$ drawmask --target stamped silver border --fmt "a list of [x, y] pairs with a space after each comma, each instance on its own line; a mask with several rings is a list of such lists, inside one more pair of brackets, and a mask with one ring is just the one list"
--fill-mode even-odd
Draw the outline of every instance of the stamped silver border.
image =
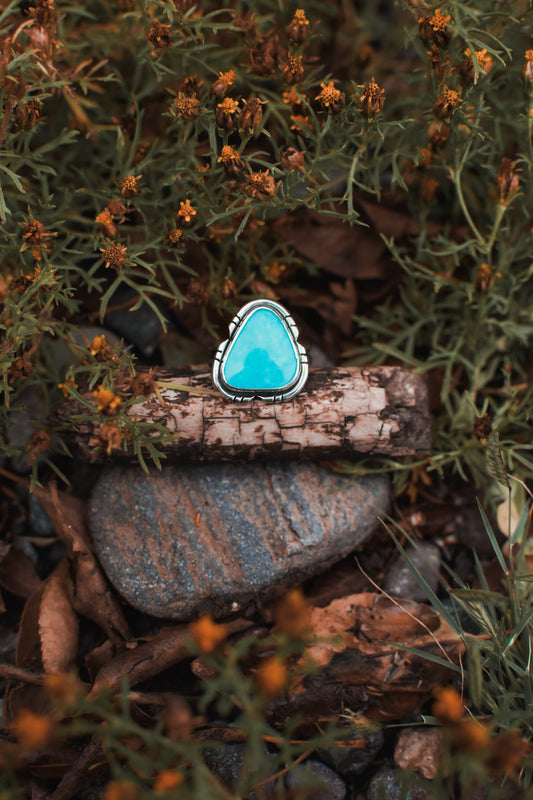
[[[217, 350], [213, 363], [212, 378], [215, 387], [234, 402], [245, 402], [256, 398], [272, 402], [280, 401], [292, 398], [303, 388], [308, 376], [308, 359], [305, 349], [298, 341], [299, 331], [292, 317], [284, 307], [274, 301], [266, 299], [252, 301], [243, 306], [235, 316], [229, 326], [229, 338], [221, 343]], [[224, 375], [224, 365], [238, 334], [238, 330], [251, 315], [260, 308], [267, 308], [277, 314], [286, 325], [298, 363], [298, 368], [295, 378], [282, 390], [261, 391], [237, 389], [226, 382]]]

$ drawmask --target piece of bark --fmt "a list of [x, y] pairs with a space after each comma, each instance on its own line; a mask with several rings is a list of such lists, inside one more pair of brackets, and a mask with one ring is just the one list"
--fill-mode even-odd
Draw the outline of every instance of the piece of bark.
[[[141, 421], [164, 424], [175, 435], [161, 450], [170, 461], [209, 461], [349, 458], [357, 454], [415, 455], [429, 453], [431, 446], [430, 422], [426, 385], [420, 376], [397, 367], [312, 369], [303, 390], [293, 399], [278, 404], [255, 400], [244, 404], [233, 402], [213, 390], [209, 374], [184, 374], [162, 371], [152, 376], [159, 382], [160, 398], [154, 394], [145, 401], [132, 406], [127, 413]], [[87, 457], [94, 458], [94, 438], [101, 424], [96, 415], [94, 420], [79, 422], [69, 436]], [[55, 421], [63, 423], [82, 410], [70, 401], [59, 408]], [[173, 383], [191, 388], [185, 392], [172, 387]]]

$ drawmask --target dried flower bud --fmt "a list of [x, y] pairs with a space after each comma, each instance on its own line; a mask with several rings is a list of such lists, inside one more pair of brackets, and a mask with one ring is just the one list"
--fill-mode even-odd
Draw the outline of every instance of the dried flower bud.
[[519, 171], [514, 163], [510, 158], [504, 157], [499, 168], [497, 178], [497, 184], [499, 196], [498, 201], [501, 206], [507, 206], [510, 201], [519, 188], [520, 183], [519, 178]]
[[123, 198], [130, 199], [137, 195], [139, 191], [139, 180], [140, 176], [127, 176], [118, 183], [119, 190]]
[[12, 384], [17, 380], [24, 380], [30, 376], [34, 371], [34, 367], [27, 353], [24, 353], [14, 361], [11, 366], [9, 372], [9, 383]]
[[32, 435], [29, 443], [27, 447], [28, 453], [28, 463], [31, 467], [35, 463], [39, 454], [50, 450], [52, 443], [52, 437], [49, 432], [42, 430], [37, 430]]
[[187, 286], [186, 295], [187, 302], [191, 303], [192, 305], [205, 306], [210, 298], [206, 284], [200, 279], [192, 277]]
[[191, 205], [189, 199], [186, 199], [186, 202], [180, 201], [180, 207], [176, 215], [176, 222], [185, 225], [190, 225], [197, 213], [195, 209]]
[[235, 178], [245, 170], [245, 163], [238, 151], [234, 148], [228, 145], [224, 145], [221, 150], [220, 156], [218, 157], [217, 162], [222, 164], [225, 172], [228, 177]]
[[112, 200], [107, 204], [107, 208], [113, 217], [119, 217], [119, 223], [124, 222], [127, 209], [125, 205], [122, 201], [116, 201]]
[[199, 97], [201, 87], [203, 83], [196, 74], [188, 76], [184, 76], [177, 90], [186, 97]]
[[113, 220], [113, 217], [109, 209], [110, 208], [106, 208], [96, 216], [95, 221], [99, 223], [102, 227], [103, 231], [108, 238], [112, 238], [116, 234], [117, 228]]
[[126, 263], [127, 257], [127, 247], [121, 244], [113, 243], [106, 248], [100, 248], [100, 250], [103, 254], [105, 267], [108, 268], [120, 269]]
[[152, 142], [144, 140], [140, 142], [135, 153], [133, 160], [133, 166], [137, 166], [147, 156], [150, 151], [152, 147]]
[[445, 118], [450, 117], [461, 104], [462, 103], [462, 99], [458, 91], [451, 89], [445, 85], [434, 104], [433, 108], [436, 115]]
[[257, 75], [265, 77], [274, 73], [277, 64], [279, 48], [279, 41], [276, 35], [266, 39], [264, 38], [259, 40], [255, 47], [249, 49], [249, 58], [252, 69]]
[[436, 9], [434, 16], [422, 16], [418, 21], [420, 35], [423, 41], [428, 44], [433, 43], [440, 47], [446, 47], [452, 36], [452, 32], [447, 26], [452, 16], [441, 14], [440, 9]]
[[236, 127], [238, 123], [239, 109], [238, 101], [228, 97], [218, 104], [215, 113], [215, 122], [218, 127], [228, 131]]
[[134, 397], [144, 396], [146, 398], [157, 392], [157, 384], [153, 377], [153, 369], [146, 372], [139, 372], [131, 382], [129, 386], [129, 389]]
[[179, 228], [174, 228], [166, 234], [165, 241], [167, 247], [172, 248], [177, 248], [183, 244], [183, 231]]
[[489, 438], [492, 432], [493, 425], [492, 424], [492, 417], [488, 412], [475, 420], [472, 431], [474, 436], [482, 442], [486, 442]]
[[17, 105], [15, 112], [15, 120], [18, 126], [24, 130], [28, 130], [35, 126], [41, 119], [41, 113], [42, 105], [39, 98], [33, 98], [33, 99], [26, 101], [21, 105]]
[[358, 100], [358, 107], [362, 114], [368, 119], [372, 119], [380, 113], [383, 107], [385, 90], [378, 85], [373, 76], [370, 81], [364, 85]]
[[533, 85], [533, 49], [528, 49], [525, 54], [526, 61], [523, 70], [523, 75], [525, 79], [528, 84]]
[[295, 147], [290, 146], [280, 151], [280, 158], [281, 164], [285, 169], [300, 172], [305, 174], [304, 157], [305, 153], [296, 149]]
[[173, 103], [173, 108], [178, 117], [190, 121], [195, 119], [200, 114], [201, 106], [197, 97], [187, 96], [180, 92], [178, 96]]
[[292, 20], [287, 27], [287, 36], [293, 41], [297, 43], [303, 42], [307, 36], [309, 23], [305, 15], [305, 11], [301, 9], [297, 9]]
[[245, 187], [245, 191], [255, 199], [263, 200], [268, 199], [274, 196], [277, 190], [277, 185], [269, 170], [264, 170], [266, 171], [253, 173], [248, 176], [248, 181]]
[[302, 56], [289, 56], [286, 64], [282, 72], [283, 79], [287, 84], [292, 85], [301, 82], [304, 76], [304, 69]]
[[94, 337], [90, 343], [88, 348], [91, 355], [101, 362], [107, 361], [111, 356], [111, 347], [104, 334]]
[[223, 280], [222, 291], [222, 296], [226, 299], [228, 299], [236, 296], [237, 290], [235, 282], [227, 275], [225, 275]]
[[173, 3], [178, 13], [183, 14], [191, 8], [196, 0], [173, 0]]
[[344, 94], [340, 90], [335, 88], [333, 80], [328, 83], [321, 83], [321, 91], [314, 99], [319, 102], [323, 110], [330, 114], [335, 114], [340, 112], [344, 108], [345, 100]]
[[253, 97], [246, 101], [240, 113], [239, 120], [239, 129], [246, 130], [251, 133], [257, 131], [261, 125], [263, 112], [262, 107], [266, 101], [263, 101], [256, 97]]
[[107, 455], [111, 455], [111, 452], [120, 448], [124, 437], [120, 430], [116, 426], [114, 423], [110, 422], [102, 426], [98, 432], [97, 436], [90, 439], [89, 444], [92, 448], [99, 449], [103, 448]]
[[154, 50], [158, 50], [168, 48], [171, 43], [170, 25], [162, 23], [157, 19], [154, 19], [152, 26], [148, 34], [147, 39], [153, 45]]
[[218, 78], [213, 83], [210, 89], [210, 93], [220, 100], [226, 95], [228, 90], [234, 82], [235, 78], [235, 72], [231, 69], [226, 72], [220, 72]]
[[55, 32], [58, 16], [54, 4], [54, 0], [36, 0], [34, 7], [29, 9], [29, 13], [37, 23], [51, 33]]

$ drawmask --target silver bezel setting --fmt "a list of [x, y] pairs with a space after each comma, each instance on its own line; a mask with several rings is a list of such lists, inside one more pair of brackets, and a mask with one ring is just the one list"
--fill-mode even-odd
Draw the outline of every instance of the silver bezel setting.
[[[213, 364], [212, 377], [215, 387], [230, 399], [236, 402], [242, 402], [249, 401], [255, 398], [271, 402], [282, 401], [293, 397], [303, 388], [308, 376], [308, 359], [305, 349], [298, 341], [299, 331], [292, 317], [284, 307], [273, 301], [266, 299], [261, 299], [249, 302], [239, 310], [229, 325], [229, 338], [221, 343], [217, 350]], [[224, 364], [238, 335], [240, 329], [248, 318], [256, 311], [265, 308], [271, 310], [283, 321], [287, 329], [298, 363], [298, 367], [295, 378], [282, 389], [271, 390], [237, 389], [227, 382], [224, 375]]]

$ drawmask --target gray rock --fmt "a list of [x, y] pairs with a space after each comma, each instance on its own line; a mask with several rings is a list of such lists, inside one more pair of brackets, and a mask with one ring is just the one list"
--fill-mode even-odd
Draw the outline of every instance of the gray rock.
[[302, 766], [298, 766], [288, 772], [285, 783], [287, 788], [296, 792], [300, 789], [306, 790], [305, 797], [309, 800], [346, 800], [346, 787], [340, 776], [332, 769], [319, 761], [309, 760]]
[[431, 782], [420, 776], [385, 765], [377, 771], [370, 783], [367, 792], [367, 800], [427, 800], [431, 795]]
[[131, 306], [135, 305], [137, 294], [134, 290], [126, 286], [120, 286], [113, 295], [109, 305], [111, 307], [126, 306], [106, 313], [106, 322], [109, 326], [129, 343], [135, 346], [144, 357], [150, 357], [154, 352], [158, 344], [159, 337], [164, 331], [163, 324], [153, 309], [145, 303], [134, 311], [125, 305], [131, 300]]
[[90, 524], [99, 560], [115, 587], [133, 607], [155, 616], [184, 620], [208, 611], [217, 616], [239, 609], [276, 587], [293, 584], [320, 572], [356, 548], [372, 534], [378, 516], [386, 511], [389, 501], [389, 482], [384, 476], [364, 476], [352, 482], [316, 464], [220, 464], [171, 467], [147, 475], [134, 467], [112, 466], [103, 471], [94, 488], [89, 505]]
[[343, 778], [351, 780], [365, 771], [367, 767], [371, 764], [377, 754], [381, 749], [383, 745], [383, 732], [379, 730], [366, 736], [366, 743], [364, 747], [360, 748], [320, 748], [316, 750], [316, 757], [337, 771]]
[[33, 533], [39, 536], [45, 537], [54, 536], [54, 527], [45, 511], [37, 498], [34, 494], [30, 494], [28, 502], [29, 510], [29, 521]]
[[[231, 790], [235, 788], [239, 782], [245, 761], [246, 745], [239, 743], [225, 743], [218, 746], [205, 748], [202, 755], [207, 767], [218, 777], [227, 788]], [[267, 782], [263, 785], [259, 796], [264, 800], [275, 797], [274, 782]], [[255, 775], [251, 772], [246, 774], [246, 784], [250, 786], [263, 780], [265, 776], [259, 774]], [[277, 775], [276, 759], [265, 751], [265, 759], [272, 762], [272, 768], [270, 773], [273, 777]], [[254, 791], [248, 791], [242, 796], [249, 800], [257, 800], [258, 794]]]
[[392, 564], [384, 577], [383, 588], [386, 592], [394, 596], [419, 601], [427, 600], [427, 596], [423, 588], [419, 585], [406, 560], [408, 558], [423, 576], [431, 588], [435, 591], [438, 585], [438, 577], [440, 562], [440, 549], [429, 542], [420, 542], [417, 547], [409, 546], [405, 549], [405, 554], [399, 554]]

